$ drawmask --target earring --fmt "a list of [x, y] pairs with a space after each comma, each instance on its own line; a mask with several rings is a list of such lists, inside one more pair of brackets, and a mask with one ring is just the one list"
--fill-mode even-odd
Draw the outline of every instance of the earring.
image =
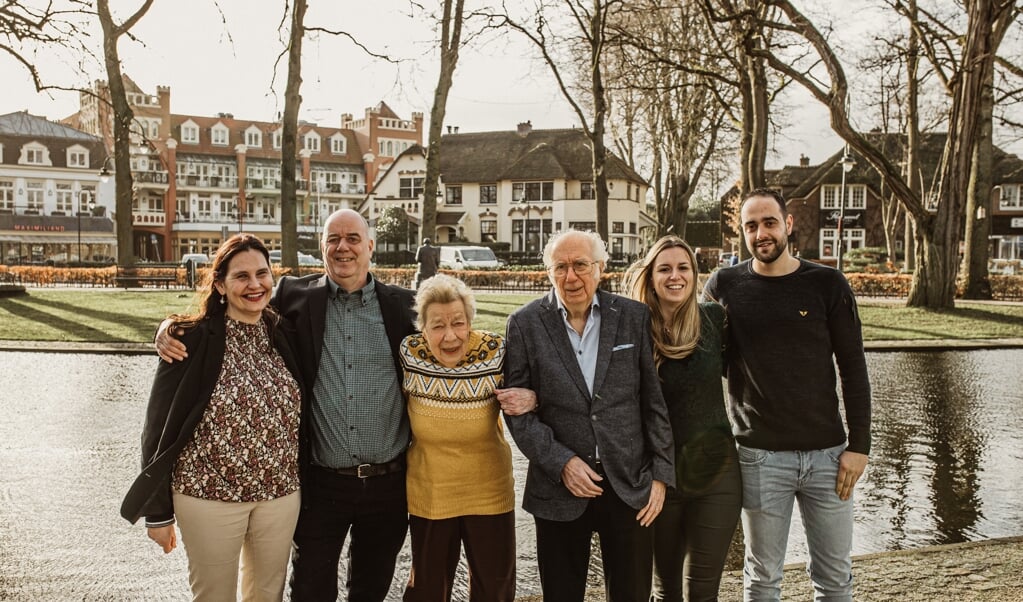
[[221, 296], [219, 302], [222, 306], [223, 305], [226, 303], [226, 298], [223, 296]]

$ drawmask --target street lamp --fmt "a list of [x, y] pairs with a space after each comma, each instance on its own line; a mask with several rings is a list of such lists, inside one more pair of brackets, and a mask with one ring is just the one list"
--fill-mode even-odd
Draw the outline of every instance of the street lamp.
[[847, 145], [840, 161], [842, 168], [842, 173], [840, 193], [840, 202], [838, 226], [838, 232], [837, 269], [843, 271], [843, 258], [845, 247], [844, 233], [845, 203], [846, 174], [855, 166], [855, 159], [850, 153]]

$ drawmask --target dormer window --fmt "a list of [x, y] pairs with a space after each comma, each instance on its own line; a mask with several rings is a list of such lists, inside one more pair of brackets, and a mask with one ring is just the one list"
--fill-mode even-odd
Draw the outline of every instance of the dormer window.
[[312, 152], [320, 152], [320, 136], [314, 132], [310, 132], [305, 135], [304, 140], [304, 148]]
[[250, 148], [258, 148], [262, 147], [262, 133], [256, 126], [252, 126], [245, 131], [245, 145]]
[[49, 154], [49, 149], [45, 146], [37, 142], [30, 142], [22, 147], [22, 151], [19, 164], [28, 165], [53, 166]]
[[194, 122], [190, 120], [181, 125], [181, 142], [189, 144], [199, 144], [199, 126]]
[[281, 130], [278, 129], [272, 133], [272, 145], [274, 149], [281, 149], [282, 145], [282, 135]]
[[66, 163], [69, 168], [87, 168], [89, 165], [89, 154], [87, 149], [79, 145], [75, 145], [68, 148], [67, 151]]
[[346, 154], [346, 140], [342, 134], [336, 134], [331, 137], [331, 150], [332, 154]]
[[211, 132], [212, 144], [219, 146], [227, 146], [229, 141], [229, 131], [227, 127], [221, 123], [219, 123], [212, 127]]

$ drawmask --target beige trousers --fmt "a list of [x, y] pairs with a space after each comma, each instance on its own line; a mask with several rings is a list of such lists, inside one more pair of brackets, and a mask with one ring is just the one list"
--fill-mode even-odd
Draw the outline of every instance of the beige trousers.
[[278, 602], [282, 601], [292, 539], [300, 507], [300, 496], [298, 492], [274, 500], [255, 502], [229, 502], [205, 500], [174, 492], [173, 499], [177, 523], [188, 560], [190, 584], [194, 602], [221, 602], [237, 600], [239, 561], [241, 557], [242, 599], [246, 602]]

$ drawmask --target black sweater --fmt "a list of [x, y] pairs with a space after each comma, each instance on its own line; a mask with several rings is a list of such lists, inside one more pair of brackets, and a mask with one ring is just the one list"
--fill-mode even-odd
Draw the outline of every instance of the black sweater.
[[704, 297], [724, 305], [728, 320], [727, 363], [729, 410], [736, 439], [741, 445], [768, 450], [812, 450], [838, 446], [847, 440], [839, 408], [835, 363], [840, 374], [848, 435], [848, 450], [868, 454], [870, 446], [871, 395], [862, 342], [861, 326], [854, 296], [844, 276], [835, 269], [801, 260], [797, 271], [780, 277], [766, 277], [754, 273], [750, 261], [714, 272], [704, 288]]

